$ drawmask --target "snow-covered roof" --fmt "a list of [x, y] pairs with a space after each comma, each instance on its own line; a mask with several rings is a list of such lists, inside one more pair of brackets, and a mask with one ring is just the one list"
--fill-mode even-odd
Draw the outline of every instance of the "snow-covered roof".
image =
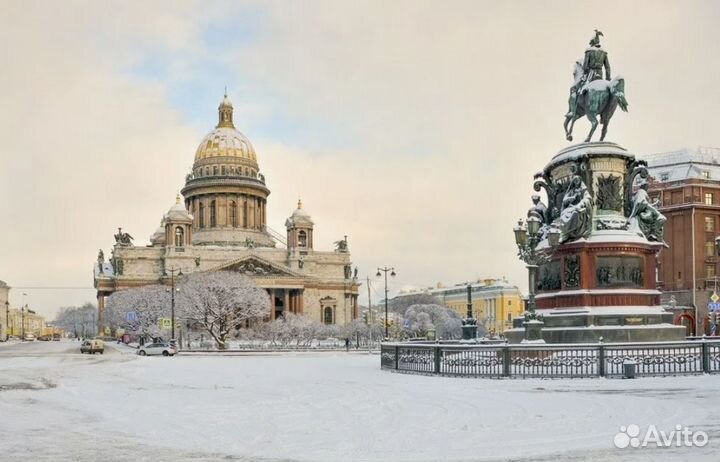
[[[106, 277], [114, 277], [114, 270], [112, 264], [109, 262], [103, 262], [103, 271], [102, 275]], [[100, 276], [100, 273], [98, 264], [97, 263], [93, 265], [93, 267], [94, 275], [96, 279]]]
[[720, 148], [701, 147], [697, 149], [686, 148], [675, 151], [659, 153], [643, 156], [641, 157], [648, 162], [649, 173], [658, 182], [670, 182], [691, 179], [699, 179], [720, 180]]

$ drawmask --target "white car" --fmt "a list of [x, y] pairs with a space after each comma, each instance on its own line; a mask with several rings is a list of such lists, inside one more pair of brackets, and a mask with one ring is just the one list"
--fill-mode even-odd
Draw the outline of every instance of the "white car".
[[34, 334], [30, 333], [26, 333], [24, 339], [26, 341], [35, 341], [35, 337]]
[[147, 344], [138, 348], [137, 354], [142, 356], [151, 355], [155, 355], [172, 356], [177, 353], [177, 348], [168, 343], [150, 343], [152, 344]]

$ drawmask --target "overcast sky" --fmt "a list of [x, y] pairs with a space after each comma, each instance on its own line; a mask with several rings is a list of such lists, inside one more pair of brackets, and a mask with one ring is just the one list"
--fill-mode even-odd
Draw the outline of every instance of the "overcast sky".
[[[720, 2], [441, 1], [151, 2], [34, 2], [1, 0], [0, 15], [0, 195], [3, 204], [0, 237], [0, 278], [14, 287], [62, 287], [87, 289], [13, 289], [11, 304], [26, 303], [49, 316], [59, 307], [94, 300], [91, 269], [100, 247], [109, 256], [115, 230], [120, 225], [144, 245], [182, 187], [200, 140], [216, 124], [216, 109], [226, 85], [235, 107], [235, 124], [256, 146], [260, 167], [272, 192], [268, 208], [269, 226], [281, 231], [299, 196], [316, 222], [316, 249], [332, 249], [332, 242], [347, 234], [359, 277], [372, 276], [375, 300], [383, 291], [374, 274], [377, 266], [394, 265], [398, 275], [390, 290], [409, 285], [450, 284], [478, 278], [504, 276], [525, 290], [526, 271], [517, 256], [511, 228], [530, 205], [532, 178], [565, 143], [562, 127], [574, 60], [580, 59], [594, 28], [601, 29], [614, 74], [624, 75], [630, 112], [615, 115], [607, 137], [640, 154], [703, 146], [720, 146], [720, 62], [718, 56]], [[577, 140], [589, 129], [586, 121], [576, 123]]]

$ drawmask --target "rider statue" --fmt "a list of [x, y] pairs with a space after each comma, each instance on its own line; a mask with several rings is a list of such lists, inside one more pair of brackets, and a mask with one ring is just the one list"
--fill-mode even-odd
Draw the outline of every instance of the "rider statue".
[[577, 98], [586, 84], [599, 79], [603, 79], [603, 67], [605, 70], [605, 80], [611, 80], [611, 70], [607, 54], [601, 47], [600, 42], [600, 38], [604, 34], [596, 28], [594, 37], [589, 42], [590, 47], [586, 49], [582, 66], [582, 77], [575, 81], [570, 90], [570, 111], [567, 116], [573, 116], [577, 108]]

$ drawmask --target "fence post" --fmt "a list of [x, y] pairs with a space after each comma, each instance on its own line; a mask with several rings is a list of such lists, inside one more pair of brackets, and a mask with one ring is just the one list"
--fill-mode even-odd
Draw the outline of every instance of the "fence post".
[[703, 372], [705, 373], [709, 373], [710, 371], [709, 360], [709, 351], [705, 336], [703, 336], [702, 343], [702, 362]]
[[398, 370], [399, 358], [399, 346], [397, 345], [395, 345], [395, 362], [394, 366], [395, 370]]
[[511, 373], [511, 353], [509, 345], [505, 345], [502, 350], [503, 360], [503, 376], [510, 377]]
[[437, 345], [433, 347], [434, 349], [434, 368], [435, 374], [440, 374], [441, 370], [441, 352], [440, 347], [441, 346]]
[[605, 369], [605, 349], [602, 337], [599, 339], [598, 354], [598, 375], [601, 377], [605, 377], [606, 372]]

